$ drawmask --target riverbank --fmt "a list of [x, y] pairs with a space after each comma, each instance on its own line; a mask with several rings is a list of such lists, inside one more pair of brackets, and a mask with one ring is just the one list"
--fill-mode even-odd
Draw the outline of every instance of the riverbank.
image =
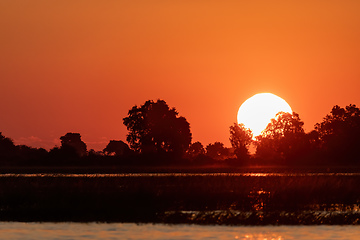
[[360, 173], [360, 167], [354, 166], [305, 166], [299, 167], [277, 166], [257, 166], [231, 167], [220, 164], [216, 165], [198, 166], [186, 166], [179, 165], [161, 166], [121, 166], [117, 165], [101, 166], [2, 166], [0, 169], [0, 174], [13, 173], [25, 174], [28, 173], [53, 173], [86, 174], [90, 174], [101, 173], [105, 174], [128, 173]]

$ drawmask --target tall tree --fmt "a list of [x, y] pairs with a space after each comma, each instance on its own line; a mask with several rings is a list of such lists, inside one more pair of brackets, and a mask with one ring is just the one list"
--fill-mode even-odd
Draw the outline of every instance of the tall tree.
[[245, 128], [244, 124], [238, 124], [234, 123], [233, 126], [230, 126], [230, 137], [229, 139], [233, 149], [234, 149], [234, 152], [238, 159], [247, 159], [249, 156], [249, 147], [252, 142], [253, 135], [251, 130], [246, 128]]
[[268, 125], [261, 135], [257, 137], [256, 145], [257, 145], [256, 151], [256, 155], [261, 158], [276, 161], [276, 163], [289, 164], [291, 163], [288, 161], [283, 163], [283, 160], [288, 160], [298, 158], [302, 153], [306, 144], [306, 135], [303, 128], [304, 123], [300, 119], [299, 115], [296, 113], [289, 113], [279, 112], [276, 116]]
[[351, 104], [343, 108], [342, 108], [337, 105], [333, 107], [330, 113], [324, 118], [322, 122], [315, 125], [315, 129], [318, 134], [322, 151], [326, 153], [326, 157], [340, 164], [345, 163], [349, 164], [358, 163], [358, 159], [360, 156], [360, 109], [353, 104]]
[[129, 132], [127, 136], [127, 140], [130, 144], [130, 148], [141, 153], [159, 153], [168, 152], [175, 153], [178, 155], [183, 155], [190, 145], [192, 136], [190, 130], [190, 125], [184, 117], [179, 117], [175, 108], [170, 108], [164, 100], [157, 100], [156, 102], [149, 100], [139, 107], [135, 106], [128, 112], [128, 116], [123, 119], [123, 123], [127, 128]]

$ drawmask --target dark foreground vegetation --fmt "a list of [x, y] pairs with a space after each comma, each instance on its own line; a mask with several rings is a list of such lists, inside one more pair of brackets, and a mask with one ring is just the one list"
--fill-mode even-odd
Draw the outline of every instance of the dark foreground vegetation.
[[47, 175], [30, 176], [14, 175], [0, 177], [0, 221], [76, 221], [87, 222], [91, 221], [114, 222], [151, 222], [174, 223], [219, 224], [247, 224], [252, 225], [275, 224], [360, 224], [360, 216], [359, 204], [360, 198], [360, 175], [326, 174], [255, 175], [227, 174], [201, 174], [131, 175], [106, 176], [86, 175], [82, 176], [66, 175], [55, 176]]
[[[241, 124], [234, 123], [230, 128], [230, 140], [231, 148], [225, 147], [223, 143], [218, 142], [210, 143], [205, 147], [199, 142], [192, 142], [192, 135], [190, 129], [190, 125], [184, 117], [179, 116], [175, 108], [170, 108], [164, 100], [149, 101], [140, 106], [135, 106], [129, 110], [128, 116], [123, 119], [123, 124], [128, 128], [127, 143], [120, 140], [111, 140], [102, 151], [88, 150], [86, 144], [81, 138], [81, 134], [70, 132], [60, 137], [61, 146], [56, 146], [49, 151], [22, 145], [15, 145], [12, 139], [0, 134], [0, 167], [81, 167], [102, 167], [106, 166], [125, 167], [177, 166], [184, 167], [214, 166], [231, 167], [256, 166], [284, 166], [288, 167], [309, 166], [333, 167], [338, 166], [360, 166], [360, 109], [351, 104], [343, 108], [335, 105], [329, 114], [324, 117], [323, 121], [315, 125], [314, 130], [306, 133], [303, 128], [304, 124], [297, 113], [286, 113], [280, 112], [268, 125], [261, 135], [254, 139], [251, 131]], [[254, 154], [250, 154], [250, 148], [256, 149]]]
[[[0, 134], [0, 221], [64, 221], [147, 222], [215, 224], [359, 224], [360, 214], [360, 147], [360, 109], [353, 105], [342, 108], [336, 105], [321, 123], [316, 124], [313, 131], [305, 133], [299, 114], [279, 113], [254, 141], [251, 131], [240, 124], [231, 125], [229, 138], [232, 148], [227, 148], [220, 142], [212, 143], [205, 147], [199, 142], [192, 143], [190, 125], [184, 117], [180, 117], [174, 108], [169, 108], [165, 101], [159, 100], [157, 102], [149, 101], [142, 105], [133, 107], [123, 121], [128, 130], [127, 143], [114, 139], [101, 151], [88, 150], [79, 133], [68, 133], [60, 137], [61, 145], [49, 151], [15, 144], [11, 139]], [[240, 172], [245, 173], [254, 172], [281, 173], [257, 175], [235, 174]], [[142, 174], [99, 175], [95, 173], [144, 173]], [[256, 148], [255, 155], [250, 155], [249, 150], [252, 145]], [[159, 173], [189, 173], [187, 174], [144, 174]], [[13, 173], [39, 173], [34, 175], [18, 174]], [[348, 172], [353, 174], [338, 174]]]

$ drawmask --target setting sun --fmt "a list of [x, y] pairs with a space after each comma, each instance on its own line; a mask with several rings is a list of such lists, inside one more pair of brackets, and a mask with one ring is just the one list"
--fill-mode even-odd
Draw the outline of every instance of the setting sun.
[[292, 113], [292, 110], [288, 103], [283, 99], [271, 93], [259, 93], [249, 98], [240, 106], [237, 117], [238, 123], [242, 123], [253, 132], [253, 137], [260, 135], [261, 133], [266, 127], [272, 118], [279, 112], [287, 112]]

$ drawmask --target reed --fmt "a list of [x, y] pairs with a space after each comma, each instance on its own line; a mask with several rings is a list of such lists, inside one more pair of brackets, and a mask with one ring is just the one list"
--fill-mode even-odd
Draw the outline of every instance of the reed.
[[[0, 177], [0, 220], [33, 221], [86, 221], [135, 222], [161, 222], [247, 224], [298, 224], [339, 223], [343, 219], [343, 224], [358, 223], [358, 204], [360, 200], [360, 176], [331, 175], [255, 176], [213, 175], [202, 176], [189, 174], [180, 176], [175, 175], [157, 176], [140, 175], [136, 177], [74, 177], [23, 177], [19, 176], [7, 177]], [[333, 215], [340, 212], [343, 217]], [[322, 212], [330, 213], [329, 217]]]

